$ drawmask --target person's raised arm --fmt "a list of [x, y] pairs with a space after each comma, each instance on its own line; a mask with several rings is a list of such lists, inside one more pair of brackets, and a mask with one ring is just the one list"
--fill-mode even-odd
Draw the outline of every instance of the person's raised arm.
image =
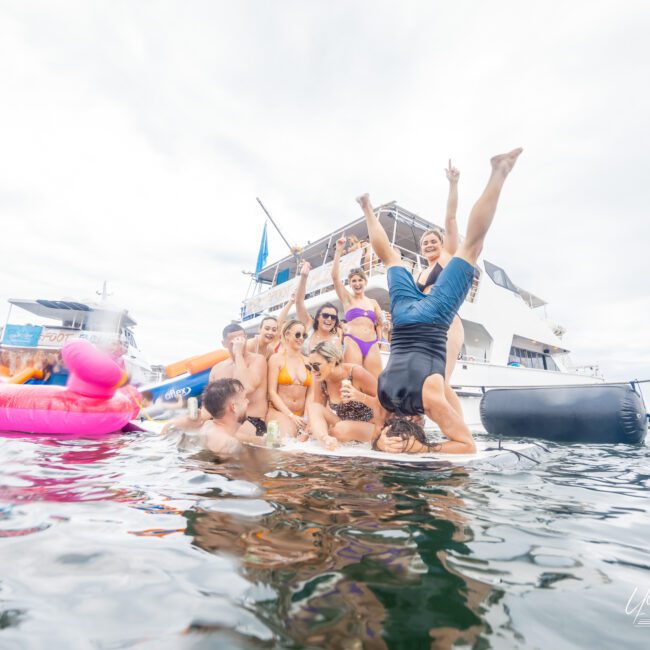
[[344, 311], [351, 298], [349, 293], [345, 288], [340, 277], [340, 259], [347, 239], [343, 236], [336, 241], [336, 245], [334, 259], [332, 264], [331, 275], [336, 293], [343, 306]]
[[393, 249], [387, 234], [374, 213], [368, 194], [364, 194], [356, 199], [362, 208], [366, 220], [370, 242], [375, 253], [380, 259], [386, 267], [401, 265], [401, 257], [399, 253]]
[[266, 372], [266, 368], [262, 369], [260, 364], [265, 362], [264, 357], [255, 358], [248, 366], [244, 354], [246, 340], [242, 337], [237, 337], [232, 344], [232, 350], [234, 365], [234, 369], [233, 378], [241, 382], [243, 386], [247, 396], [251, 395], [259, 386], [263, 379], [262, 374]]
[[306, 288], [308, 276], [311, 269], [311, 264], [307, 261], [303, 261], [299, 271], [300, 275], [299, 281], [296, 289], [295, 300], [297, 318], [302, 322], [306, 329], [310, 328], [313, 322], [306, 308], [305, 301]]
[[277, 333], [276, 338], [273, 343], [274, 349], [277, 344], [281, 335], [282, 327], [284, 323], [287, 319], [289, 312], [294, 304], [296, 299], [296, 293], [295, 291], [290, 294], [289, 299], [282, 309], [278, 314], [277, 327]]
[[445, 230], [444, 243], [443, 247], [450, 255], [454, 255], [458, 247], [458, 227], [456, 218], [458, 202], [458, 184], [460, 173], [458, 169], [453, 166], [450, 158], [448, 166], [445, 170], [446, 176], [449, 182], [449, 192], [448, 196], [445, 220]]

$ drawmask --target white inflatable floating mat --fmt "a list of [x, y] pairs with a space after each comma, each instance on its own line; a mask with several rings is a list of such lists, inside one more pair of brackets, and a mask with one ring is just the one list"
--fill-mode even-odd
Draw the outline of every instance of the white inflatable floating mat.
[[365, 458], [383, 462], [414, 465], [438, 465], [442, 464], [465, 465], [489, 465], [500, 468], [519, 467], [521, 463], [532, 464], [539, 462], [545, 450], [538, 445], [529, 443], [504, 443], [499, 450], [497, 442], [477, 442], [477, 453], [464, 455], [460, 454], [436, 453], [413, 454], [405, 453], [395, 454], [372, 450], [369, 443], [354, 443], [340, 444], [336, 449], [331, 451], [324, 448], [316, 441], [311, 440], [304, 443], [293, 441], [286, 442], [275, 450], [282, 452], [296, 455], [305, 454], [338, 458]]
[[[335, 458], [364, 458], [386, 463], [429, 466], [445, 464], [481, 466], [487, 468], [506, 469], [527, 467], [541, 460], [544, 454], [544, 448], [533, 443], [504, 442], [499, 450], [497, 441], [477, 441], [477, 453], [468, 455], [437, 453], [413, 454], [404, 453], [395, 454], [372, 450], [369, 443], [353, 443], [341, 444], [334, 450], [327, 450], [314, 440], [302, 443], [294, 440], [284, 442], [281, 447], [273, 448], [273, 451], [295, 455], [304, 455], [323, 456]], [[133, 424], [141, 429], [154, 433], [160, 433], [165, 423], [160, 422], [144, 421], [134, 421]]]

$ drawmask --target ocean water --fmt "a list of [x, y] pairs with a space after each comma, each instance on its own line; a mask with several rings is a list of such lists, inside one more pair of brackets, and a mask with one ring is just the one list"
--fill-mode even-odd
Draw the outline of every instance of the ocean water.
[[424, 468], [364, 460], [293, 456], [274, 450], [251, 450], [238, 462], [220, 463], [206, 453], [179, 447], [179, 440], [143, 432], [78, 439], [15, 435], [0, 439], [0, 648], [116, 649], [121, 648], [411, 648], [650, 648], [650, 570], [650, 448], [548, 444], [537, 465], [523, 460], [507, 472], [446, 465]]

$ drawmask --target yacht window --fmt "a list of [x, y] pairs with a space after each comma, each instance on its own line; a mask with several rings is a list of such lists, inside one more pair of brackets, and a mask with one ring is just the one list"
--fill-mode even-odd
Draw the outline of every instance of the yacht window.
[[555, 371], [560, 371], [557, 365], [549, 354], [545, 354], [512, 346], [510, 352], [508, 362], [510, 364], [520, 364], [525, 367]]
[[289, 280], [290, 278], [290, 269], [288, 268], [279, 272], [276, 277], [276, 285], [279, 285]]
[[518, 289], [510, 279], [505, 271], [501, 268], [485, 260], [484, 261], [484, 266], [486, 271], [495, 284], [515, 293], [518, 293]]

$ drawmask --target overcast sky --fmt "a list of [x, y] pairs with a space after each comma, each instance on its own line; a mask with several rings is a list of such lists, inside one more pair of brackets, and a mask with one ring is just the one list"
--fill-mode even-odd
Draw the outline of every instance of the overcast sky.
[[[86, 2], [0, 1], [0, 312], [9, 297], [87, 298], [108, 279], [113, 301], [128, 308], [139, 324], [135, 334], [150, 362], [166, 362], [219, 347], [221, 327], [236, 316], [249, 280], [240, 271], [253, 269], [264, 219], [254, 197], [260, 196], [294, 243], [312, 240], [360, 215], [353, 198], [367, 190], [376, 204], [392, 200], [425, 217], [441, 222], [447, 189], [443, 169], [450, 155], [461, 171], [459, 218], [462, 225], [486, 179], [490, 155], [520, 145], [526, 149], [506, 188], [484, 255], [506, 269], [515, 283], [550, 301], [548, 315], [568, 328], [565, 340], [576, 362], [599, 362], [610, 380], [650, 376], [649, 217], [650, 5], [647, 1], [495, 2], [255, 1], [172, 2], [161, 0]], [[271, 234], [270, 259], [286, 254], [280, 239]]]

